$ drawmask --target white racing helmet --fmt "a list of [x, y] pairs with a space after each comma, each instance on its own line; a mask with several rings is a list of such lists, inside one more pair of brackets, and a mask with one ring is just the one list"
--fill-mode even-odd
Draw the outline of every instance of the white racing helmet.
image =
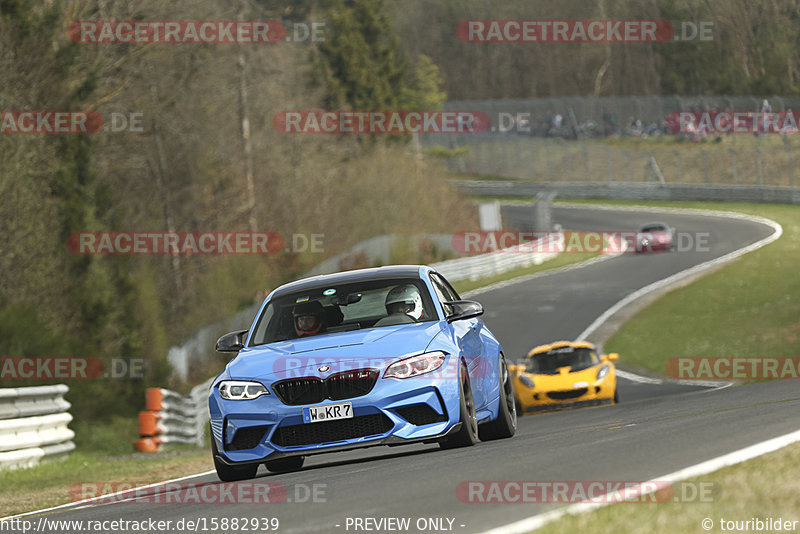
[[394, 287], [387, 295], [385, 302], [387, 313], [391, 315], [398, 313], [404, 313], [418, 321], [423, 316], [423, 305], [421, 296], [417, 288], [411, 284], [407, 284]]

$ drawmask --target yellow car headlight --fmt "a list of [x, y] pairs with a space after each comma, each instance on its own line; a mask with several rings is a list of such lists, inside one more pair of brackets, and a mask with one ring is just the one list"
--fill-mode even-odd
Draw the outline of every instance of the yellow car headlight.
[[521, 383], [527, 387], [532, 389], [536, 387], [535, 386], [534, 382], [530, 377], [525, 374], [520, 374], [519, 379]]
[[602, 366], [599, 370], [597, 374], [597, 380], [601, 380], [607, 376], [610, 370], [610, 366], [606, 364]]

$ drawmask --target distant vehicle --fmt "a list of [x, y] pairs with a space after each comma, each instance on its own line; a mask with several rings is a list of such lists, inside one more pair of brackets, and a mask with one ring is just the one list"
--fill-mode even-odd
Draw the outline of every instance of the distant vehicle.
[[550, 344], [538, 346], [531, 350], [523, 364], [510, 366], [510, 370], [514, 379], [515, 397], [518, 412], [522, 414], [550, 410], [590, 405], [610, 404], [619, 402], [614, 361], [618, 360], [619, 355], [615, 353], [598, 356], [594, 343], [582, 341], [578, 342], [561, 341]]
[[318, 276], [283, 285], [268, 295], [249, 330], [229, 333], [217, 340], [217, 351], [238, 353], [212, 384], [209, 393], [213, 458], [218, 477], [225, 482], [254, 477], [261, 463], [272, 473], [300, 470], [307, 455], [382, 445], [399, 445], [418, 442], [437, 443], [443, 448], [470, 446], [479, 441], [512, 437], [517, 424], [511, 379], [500, 344], [479, 317], [484, 311], [478, 302], [463, 300], [441, 274], [426, 266], [391, 266]]
[[644, 225], [639, 229], [636, 236], [635, 249], [636, 253], [642, 253], [674, 250], [675, 246], [674, 239], [675, 230], [666, 223], [658, 222], [653, 222]]

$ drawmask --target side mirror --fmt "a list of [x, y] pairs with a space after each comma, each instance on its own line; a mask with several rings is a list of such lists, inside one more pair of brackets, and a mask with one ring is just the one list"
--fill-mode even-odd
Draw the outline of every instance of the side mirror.
[[482, 305], [478, 302], [466, 300], [461, 300], [457, 301], [452, 301], [444, 302], [444, 306], [446, 318], [448, 322], [475, 317], [482, 315], [484, 312]]
[[607, 355], [607, 359], [611, 361], [614, 361], [619, 360], [619, 354], [617, 353], [610, 353]]
[[244, 342], [249, 330], [239, 331], [231, 332], [222, 336], [217, 340], [215, 348], [217, 352], [238, 352], [244, 348]]

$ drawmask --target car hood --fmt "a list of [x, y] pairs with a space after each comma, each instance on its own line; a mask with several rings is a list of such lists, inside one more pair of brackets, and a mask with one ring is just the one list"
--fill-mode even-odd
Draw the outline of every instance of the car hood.
[[442, 328], [439, 322], [416, 323], [329, 334], [253, 347], [243, 350], [228, 365], [228, 373], [231, 379], [257, 378], [262, 379], [280, 379], [301, 376], [327, 376], [334, 373], [353, 369], [369, 367], [382, 369], [401, 356], [423, 352]]

